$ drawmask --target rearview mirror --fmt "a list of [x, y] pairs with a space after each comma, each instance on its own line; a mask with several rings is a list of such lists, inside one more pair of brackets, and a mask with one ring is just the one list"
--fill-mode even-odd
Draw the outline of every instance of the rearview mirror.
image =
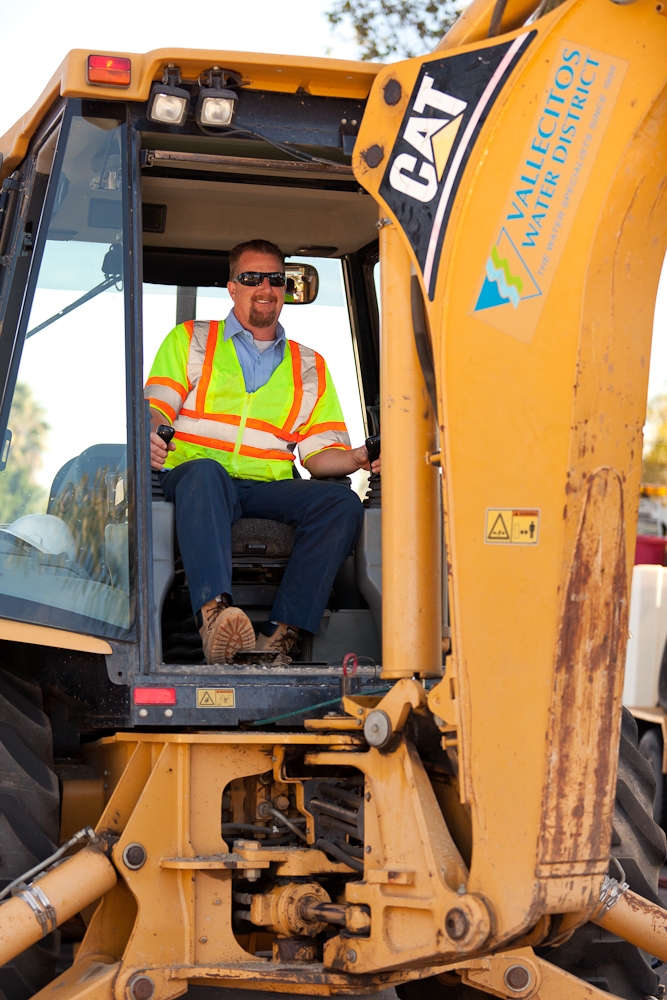
[[285, 267], [286, 281], [285, 304], [310, 304], [316, 299], [319, 288], [319, 276], [315, 267], [308, 264], [288, 264]]

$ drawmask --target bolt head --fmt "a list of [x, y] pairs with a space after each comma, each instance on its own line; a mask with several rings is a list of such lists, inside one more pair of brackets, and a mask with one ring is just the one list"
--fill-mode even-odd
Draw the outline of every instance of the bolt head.
[[171, 718], [173, 715], [173, 710], [169, 708], [164, 711], [164, 716], [167, 718]]
[[380, 145], [374, 144], [362, 153], [362, 157], [370, 168], [378, 167], [384, 158], [384, 150]]
[[400, 100], [402, 96], [402, 90], [401, 85], [397, 79], [390, 79], [385, 84], [383, 90], [385, 102], [390, 106], [395, 106]]
[[202, 936], [201, 938], [200, 936], [199, 942], [203, 944], [207, 943], [207, 938], [206, 936]]
[[468, 932], [469, 928], [469, 922], [466, 914], [462, 909], [455, 907], [448, 912], [445, 919], [445, 926], [447, 933], [452, 940], [458, 941], [464, 938]]
[[351, 949], [346, 952], [346, 960], [351, 963], [355, 962], [357, 958], [357, 954], [355, 950]]
[[136, 975], [130, 979], [129, 988], [129, 993], [132, 1000], [151, 1000], [155, 992], [155, 985], [153, 981], [150, 977], [143, 975]]
[[384, 747], [390, 740], [392, 736], [392, 731], [391, 722], [387, 714], [383, 711], [379, 709], [375, 709], [368, 714], [364, 726], [364, 735], [368, 744], [373, 747], [378, 748]]
[[141, 844], [135, 842], [127, 845], [124, 849], [122, 855], [122, 860], [126, 867], [132, 870], [138, 870], [145, 864], [147, 857], [147, 853], [145, 849]]
[[221, 905], [221, 899], [217, 898], [216, 897], [213, 901], [213, 905], [217, 905], [215, 906]]
[[138, 715], [142, 718], [146, 718], [148, 715], [148, 710], [144, 708], [143, 708], [141, 709], [140, 709]]
[[508, 988], [515, 992], [523, 992], [529, 987], [532, 978], [530, 970], [526, 966], [519, 964], [514, 964], [507, 969], [504, 976], [505, 983]]
[[371, 849], [371, 845], [366, 845], [365, 850], [366, 853], [371, 853], [372, 847]]

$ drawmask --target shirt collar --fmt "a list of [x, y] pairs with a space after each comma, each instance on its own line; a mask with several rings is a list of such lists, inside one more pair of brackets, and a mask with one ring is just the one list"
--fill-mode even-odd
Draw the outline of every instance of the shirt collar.
[[[253, 336], [251, 332], [245, 329], [237, 318], [233, 308], [232, 309], [225, 320], [224, 335], [224, 342], [232, 337], [242, 333], [248, 334], [251, 338]], [[279, 322], [276, 331], [276, 336], [274, 344], [284, 342], [286, 338], [284, 329]]]

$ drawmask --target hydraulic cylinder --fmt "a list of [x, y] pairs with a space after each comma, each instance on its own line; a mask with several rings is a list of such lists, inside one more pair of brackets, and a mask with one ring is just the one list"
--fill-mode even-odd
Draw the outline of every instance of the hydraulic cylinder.
[[593, 917], [593, 922], [667, 963], [667, 911], [626, 888], [615, 897], [615, 901], [598, 915]]
[[99, 898], [116, 884], [117, 874], [112, 864], [101, 850], [91, 846], [83, 849], [0, 905], [0, 966], [4, 964], [49, 933], [62, 923]]
[[435, 418], [420, 365], [415, 342], [411, 302], [411, 261], [395, 225], [384, 225], [380, 230], [381, 290], [382, 309], [380, 355], [381, 379], [382, 493], [382, 601], [383, 679], [395, 679], [415, 676], [436, 677], [442, 674], [441, 537], [438, 483], [438, 470], [428, 461], [435, 448]]

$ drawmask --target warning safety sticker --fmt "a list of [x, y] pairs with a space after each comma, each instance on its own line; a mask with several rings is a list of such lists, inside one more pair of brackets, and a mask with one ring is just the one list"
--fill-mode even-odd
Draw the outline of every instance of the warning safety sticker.
[[235, 690], [230, 688], [217, 689], [209, 688], [196, 688], [196, 703], [198, 708], [235, 708]]
[[540, 511], [533, 509], [494, 509], [486, 509], [485, 534], [485, 542], [497, 544], [538, 545], [539, 537], [539, 531]]

